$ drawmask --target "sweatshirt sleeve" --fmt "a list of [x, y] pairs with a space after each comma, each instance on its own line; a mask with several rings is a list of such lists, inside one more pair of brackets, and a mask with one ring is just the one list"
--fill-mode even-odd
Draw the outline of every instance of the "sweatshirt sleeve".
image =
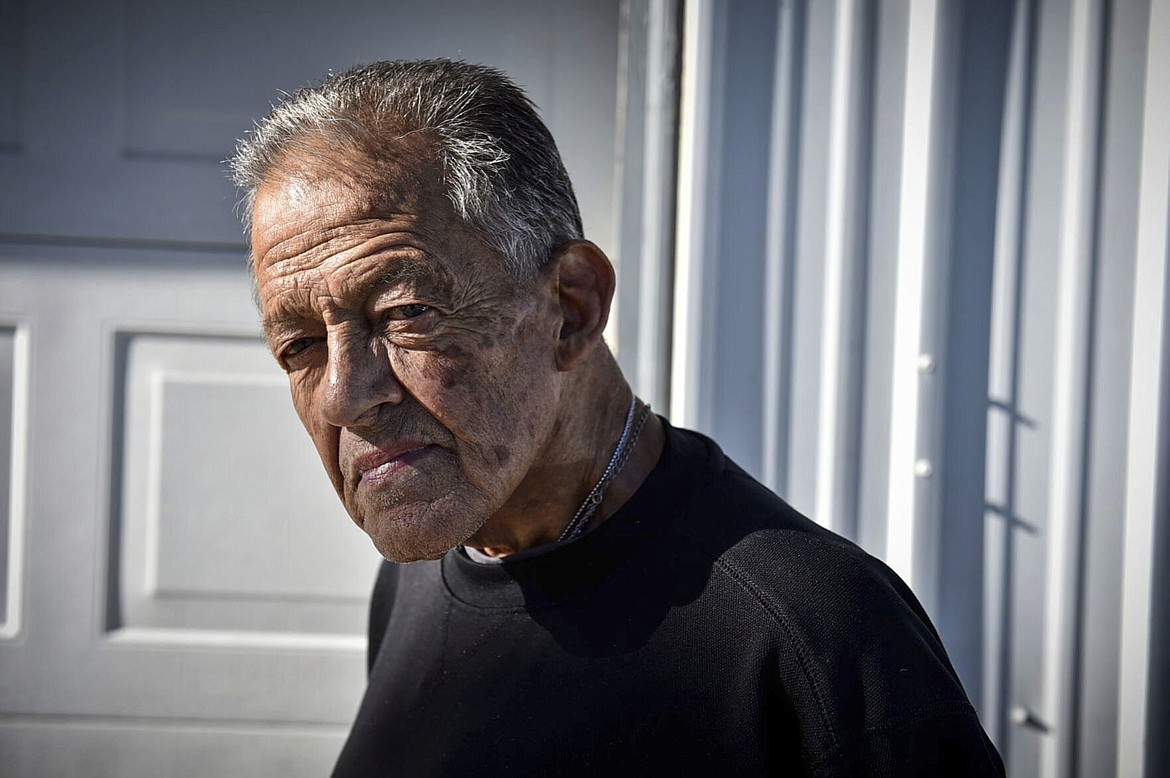
[[1003, 762], [986, 735], [930, 620], [908, 587], [885, 565], [849, 543], [809, 533], [761, 533], [740, 544], [719, 563], [749, 596], [757, 600], [773, 623], [778, 647], [774, 655], [779, 696], [798, 728], [803, 772], [816, 776], [1004, 776]]
[[858, 741], [843, 743], [812, 766], [811, 773], [818, 778], [834, 778], [848, 776], [872, 776], [876, 778], [908, 778], [942, 776], [950, 778], [1004, 778], [1005, 769], [1000, 756], [986, 735], [973, 709], [968, 705], [960, 703], [942, 706], [932, 706], [866, 731]]

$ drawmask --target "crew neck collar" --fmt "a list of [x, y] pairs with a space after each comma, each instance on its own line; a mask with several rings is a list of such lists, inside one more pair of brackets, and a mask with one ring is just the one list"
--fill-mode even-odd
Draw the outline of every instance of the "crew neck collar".
[[714, 444], [704, 445], [705, 438], [680, 433], [662, 419], [666, 439], [659, 460], [644, 482], [623, 506], [596, 529], [574, 540], [542, 547], [506, 557], [495, 563], [474, 562], [461, 547], [454, 548], [441, 559], [442, 576], [448, 593], [456, 600], [471, 607], [495, 610], [537, 610], [563, 603], [567, 599], [584, 597], [635, 549], [644, 543], [653, 541], [682, 511], [701, 481], [700, 474], [709, 468], [708, 460], [723, 455]]

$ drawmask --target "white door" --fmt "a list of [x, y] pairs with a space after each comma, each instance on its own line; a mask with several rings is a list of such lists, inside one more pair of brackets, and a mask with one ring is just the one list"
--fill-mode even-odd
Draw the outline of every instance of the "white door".
[[243, 244], [223, 166], [235, 140], [278, 92], [363, 60], [445, 55], [498, 65], [527, 87], [560, 142], [581, 201], [588, 233], [604, 246], [612, 242], [613, 157], [619, 29], [618, 2], [337, 2], [329, 6], [280, 2], [96, 3], [4, 0], [0, 7], [0, 770], [5, 776], [326, 775], [344, 737], [364, 685], [365, 605], [379, 557], [342, 511], [291, 408], [284, 380], [262, 345], [243, 264]]

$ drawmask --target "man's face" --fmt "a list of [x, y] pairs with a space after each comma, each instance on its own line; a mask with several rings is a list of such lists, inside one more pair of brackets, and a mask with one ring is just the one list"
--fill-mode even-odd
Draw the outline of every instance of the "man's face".
[[289, 377], [293, 401], [347, 510], [384, 556], [401, 561], [436, 557], [470, 537], [508, 500], [536, 459], [551, 430], [559, 385], [554, 353], [559, 329], [555, 300], [545, 281], [519, 285], [504, 268], [501, 259], [477, 240], [454, 211], [420, 143], [403, 143], [398, 156], [379, 157], [383, 183], [379, 188], [358, 184], [337, 170], [370, 162], [342, 156], [336, 165], [283, 166], [285, 171], [259, 187], [253, 215], [252, 244], [262, 311], [270, 347]]

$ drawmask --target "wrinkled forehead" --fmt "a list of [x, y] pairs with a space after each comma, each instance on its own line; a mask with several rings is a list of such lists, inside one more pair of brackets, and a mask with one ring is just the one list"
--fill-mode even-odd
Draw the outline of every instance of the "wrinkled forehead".
[[426, 132], [418, 132], [387, 136], [371, 134], [355, 138], [352, 133], [323, 133], [305, 134], [291, 140], [284, 151], [269, 168], [257, 189], [256, 200], [277, 189], [294, 190], [305, 196], [336, 196], [342, 193], [353, 205], [364, 204], [370, 211], [415, 212], [437, 208], [447, 199], [441, 168]]
[[267, 279], [296, 268], [316, 267], [328, 262], [339, 266], [367, 250], [384, 252], [392, 248], [401, 256], [415, 250], [418, 263], [407, 263], [419, 273], [427, 265], [432, 276], [444, 278], [451, 289], [506, 288], [518, 291], [518, 283], [502, 258], [456, 212], [444, 188], [442, 174], [422, 139], [412, 134], [376, 156], [346, 148], [314, 146], [298, 154], [288, 153], [258, 187], [253, 207], [251, 249], [257, 302], [262, 308]]
[[413, 216], [417, 227], [431, 233], [444, 233], [453, 238], [469, 231], [446, 195], [440, 170], [423, 138], [415, 134], [383, 143], [376, 153], [368, 148], [316, 137], [291, 145], [269, 169], [256, 191], [252, 206], [251, 231], [251, 254], [257, 270], [274, 246], [286, 253], [285, 243], [297, 233], [315, 229], [331, 230], [355, 225], [389, 214]]

